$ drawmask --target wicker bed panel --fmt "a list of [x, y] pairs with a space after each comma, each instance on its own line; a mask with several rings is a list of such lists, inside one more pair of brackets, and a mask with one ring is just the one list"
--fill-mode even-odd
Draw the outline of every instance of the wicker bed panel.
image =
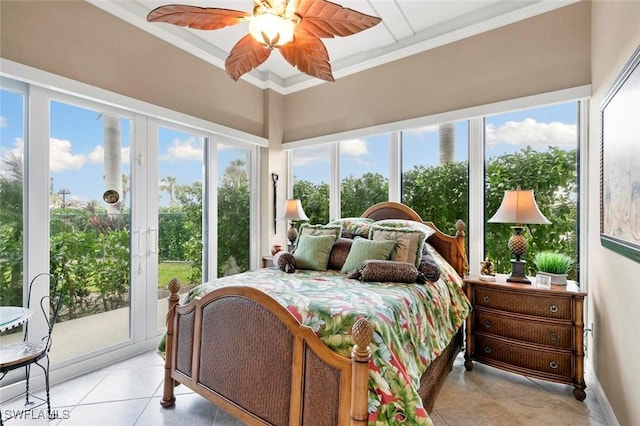
[[176, 355], [176, 370], [189, 377], [192, 377], [192, 357], [193, 345], [194, 331], [195, 309], [189, 313], [178, 315], [178, 327], [179, 333], [177, 337], [178, 341], [178, 349]]
[[340, 375], [339, 371], [330, 367], [319, 359], [315, 353], [307, 348], [305, 355], [305, 376], [303, 402], [305, 408], [303, 414], [303, 420], [302, 424], [306, 425], [321, 426], [332, 426], [338, 424]]
[[445, 381], [448, 374], [452, 369], [455, 358], [462, 348], [463, 338], [462, 332], [460, 329], [449, 344], [444, 350], [441, 355], [432, 361], [427, 370], [422, 376], [420, 380], [420, 384], [419, 393], [423, 402], [424, 407], [428, 413], [432, 413], [436, 398], [441, 388]]
[[[287, 425], [289, 420], [291, 385], [291, 374], [293, 339], [289, 330], [266, 309], [257, 303], [241, 297], [223, 297], [212, 302], [203, 307], [202, 320], [204, 332], [201, 339], [199, 383], [243, 407], [255, 415], [274, 425]], [[237, 335], [239, 339], [226, 339], [221, 336]]]

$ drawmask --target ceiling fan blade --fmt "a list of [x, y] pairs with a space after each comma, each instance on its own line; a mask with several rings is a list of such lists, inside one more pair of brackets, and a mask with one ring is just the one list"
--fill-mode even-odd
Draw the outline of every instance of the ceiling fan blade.
[[320, 79], [333, 82], [335, 80], [332, 74], [331, 66], [329, 62], [329, 56], [326, 48], [322, 41], [314, 35], [298, 28], [295, 33], [295, 37], [294, 42], [283, 45], [279, 49], [283, 57], [293, 66], [297, 68], [302, 72]]
[[332, 38], [335, 36], [348, 36], [359, 32], [374, 26], [381, 22], [381, 18], [362, 13], [325, 0], [301, 0], [296, 11], [297, 14], [302, 17], [300, 24], [305, 30], [319, 38]]
[[206, 8], [194, 6], [182, 5], [165, 5], [152, 10], [147, 16], [147, 21], [152, 22], [164, 22], [179, 26], [203, 30], [214, 30], [235, 25], [244, 21], [252, 15], [245, 12], [227, 9], [215, 8]]
[[231, 51], [225, 62], [225, 68], [228, 74], [236, 81], [244, 74], [252, 69], [257, 67], [263, 63], [269, 57], [271, 50], [255, 40], [249, 33], [238, 41]]

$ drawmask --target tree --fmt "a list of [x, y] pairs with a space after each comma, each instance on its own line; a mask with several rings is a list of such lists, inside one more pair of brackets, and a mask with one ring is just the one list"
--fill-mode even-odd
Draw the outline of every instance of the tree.
[[[537, 251], [552, 250], [566, 253], [577, 261], [577, 240], [576, 169], [577, 163], [576, 150], [565, 151], [556, 147], [549, 147], [548, 152], [538, 152], [529, 147], [513, 154], [507, 154], [487, 160], [486, 203], [485, 218], [491, 217], [500, 205], [505, 189], [533, 189], [539, 206], [552, 225], [535, 225], [530, 227], [529, 248], [526, 256], [530, 273], [534, 273], [531, 260]], [[403, 174], [403, 203], [411, 207], [426, 220], [433, 221], [444, 233], [455, 234], [455, 223], [459, 218], [468, 223], [468, 162], [450, 162], [441, 165], [429, 167], [419, 166]], [[344, 181], [341, 189], [342, 217], [359, 216], [373, 203], [388, 200], [386, 179], [378, 174], [369, 173], [359, 178], [350, 177]], [[293, 197], [300, 198], [312, 223], [324, 223], [328, 222], [329, 185], [325, 183], [317, 185], [307, 181], [295, 180]], [[507, 273], [510, 269], [510, 255], [506, 244], [513, 231], [509, 224], [485, 224], [485, 254], [494, 261], [497, 272]]]
[[341, 217], [356, 217], [361, 215], [367, 208], [376, 203], [388, 200], [388, 179], [377, 173], [364, 173], [361, 177], [357, 178], [351, 175], [343, 180], [341, 186]]
[[[120, 122], [118, 117], [102, 113], [104, 130], [104, 156], [105, 178], [106, 190], [115, 190], [123, 200], [122, 168], [120, 130]], [[109, 215], [116, 215], [121, 213], [122, 204], [113, 203], [107, 205], [107, 211]]]
[[0, 160], [1, 168], [6, 173], [0, 173], [0, 252], [4, 258], [0, 265], [0, 298], [3, 305], [22, 305], [23, 255], [23, 170], [22, 157], [9, 152]]
[[195, 182], [190, 185], [177, 185], [175, 189], [175, 197], [183, 213], [183, 229], [188, 238], [183, 245], [185, 260], [189, 261], [191, 265], [191, 274], [190, 278], [192, 282], [201, 282], [203, 277], [202, 271], [203, 253], [203, 234], [202, 230], [203, 220], [203, 190], [201, 182]]
[[419, 166], [403, 174], [403, 203], [413, 208], [425, 220], [431, 221], [439, 227], [441, 231], [451, 234], [456, 234], [455, 224], [458, 219], [468, 222], [468, 164], [464, 162], [450, 162], [442, 165], [429, 167]]
[[441, 165], [448, 163], [453, 162], [455, 158], [455, 124], [452, 122], [439, 125], [439, 157]]
[[329, 202], [330, 198], [329, 189], [329, 184], [323, 182], [317, 185], [307, 181], [294, 179], [293, 195], [295, 199], [300, 199], [304, 210], [309, 219], [309, 224], [323, 224], [329, 222]]
[[[531, 260], [536, 252], [544, 250], [558, 251], [569, 255], [577, 261], [577, 160], [577, 150], [565, 150], [550, 146], [547, 152], [538, 152], [529, 147], [513, 154], [506, 154], [489, 160], [487, 164], [486, 201], [487, 209], [485, 213], [487, 219], [496, 212], [502, 200], [505, 190], [521, 188], [533, 190], [538, 205], [541, 211], [553, 224], [549, 225], [532, 225], [528, 227], [528, 249], [525, 258], [530, 273], [534, 273]], [[509, 224], [487, 224], [485, 236], [486, 255], [496, 260], [499, 270], [505, 272], [510, 271], [510, 266], [507, 242], [513, 231]]]
[[159, 189], [168, 193], [169, 199], [169, 203], [171, 207], [175, 204], [174, 197], [174, 191], [177, 180], [174, 176], [169, 176], [161, 179]]
[[230, 275], [249, 270], [250, 265], [249, 259], [250, 233], [250, 192], [248, 176], [245, 161], [237, 159], [233, 161], [225, 168], [218, 191], [218, 276]]

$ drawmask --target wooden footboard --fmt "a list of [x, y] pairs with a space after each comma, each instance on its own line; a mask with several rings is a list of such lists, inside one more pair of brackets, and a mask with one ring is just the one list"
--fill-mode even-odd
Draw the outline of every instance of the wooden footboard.
[[164, 391], [161, 404], [166, 408], [175, 404], [174, 386], [178, 383], [184, 384], [234, 416], [248, 424], [293, 425], [309, 424], [318, 425], [366, 425], [368, 416], [368, 387], [371, 333], [371, 325], [364, 319], [358, 320], [352, 329], [355, 343], [351, 360], [332, 352], [308, 327], [301, 325], [289, 311], [268, 295], [252, 287], [226, 287], [213, 291], [201, 299], [184, 306], [178, 306], [179, 281], [175, 279], [170, 282], [169, 311], [167, 317], [167, 332]]

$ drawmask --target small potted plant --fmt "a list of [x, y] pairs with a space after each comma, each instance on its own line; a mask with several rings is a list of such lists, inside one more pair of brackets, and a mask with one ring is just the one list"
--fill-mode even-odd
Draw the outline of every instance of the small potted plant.
[[534, 257], [533, 262], [537, 270], [539, 275], [548, 275], [551, 279], [551, 284], [560, 285], [566, 285], [567, 281], [567, 275], [573, 266], [574, 262], [570, 256], [560, 253], [549, 251], [540, 251]]

